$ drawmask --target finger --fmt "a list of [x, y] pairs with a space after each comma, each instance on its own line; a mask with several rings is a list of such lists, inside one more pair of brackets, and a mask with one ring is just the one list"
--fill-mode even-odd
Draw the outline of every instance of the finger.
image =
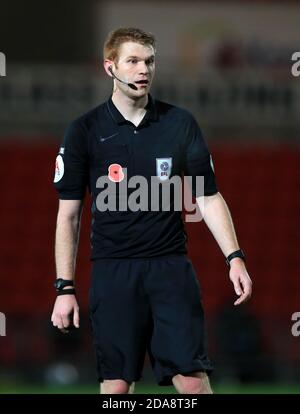
[[62, 315], [61, 317], [63, 328], [68, 328], [70, 325], [70, 320], [68, 315]]
[[62, 319], [60, 314], [57, 314], [55, 317], [55, 326], [60, 330], [64, 328]]
[[74, 312], [73, 319], [73, 323], [76, 328], [79, 328], [79, 320], [80, 322], [79, 313], [79, 309], [75, 309]]
[[239, 297], [243, 292], [243, 290], [239, 280], [238, 281], [234, 281], [233, 283], [235, 292]]
[[243, 281], [242, 279], [242, 283], [241, 281], [243, 288], [244, 294], [246, 295], [249, 300], [252, 294], [252, 283], [248, 281]]
[[236, 306], [240, 305], [243, 301], [243, 296], [242, 296], [234, 302], [235, 307]]
[[53, 312], [51, 316], [51, 321], [54, 326], [56, 326], [57, 322], [57, 317], [58, 315]]
[[67, 329], [63, 326], [63, 322], [61, 322], [61, 324], [59, 328], [60, 332], [64, 334], [69, 333], [69, 330]]
[[250, 299], [250, 295], [249, 294], [245, 292], [245, 293], [242, 294], [234, 303], [235, 307], [237, 305], [239, 305], [244, 302], [245, 302]]
[[244, 292], [248, 292], [247, 293], [249, 297], [249, 299], [252, 295], [252, 283], [251, 283], [247, 285], [244, 290], [246, 291]]
[[54, 327], [58, 327], [59, 322], [60, 318], [56, 315], [52, 315], [52, 316], [51, 320]]
[[62, 333], [68, 333], [68, 329], [67, 331], [63, 326], [63, 323], [61, 317], [57, 315], [53, 315], [52, 320], [53, 326], [58, 328]]
[[56, 325], [59, 330], [60, 330], [64, 329], [63, 324], [61, 318], [57, 323], [57, 325]]

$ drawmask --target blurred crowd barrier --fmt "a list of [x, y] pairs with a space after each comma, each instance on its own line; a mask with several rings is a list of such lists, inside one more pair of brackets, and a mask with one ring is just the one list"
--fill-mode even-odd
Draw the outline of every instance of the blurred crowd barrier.
[[[229, 68], [224, 69], [215, 67], [208, 71], [201, 71], [185, 78], [184, 74], [177, 71], [172, 75], [160, 72], [154, 81], [152, 93], [156, 98], [187, 108], [197, 117], [201, 125], [215, 138], [217, 132], [229, 130], [234, 137], [241, 138], [240, 132], [251, 131], [253, 140], [256, 132], [265, 131], [269, 137], [280, 139], [284, 133], [286, 139], [294, 140], [299, 137], [300, 127], [300, 84], [286, 69]], [[91, 66], [57, 65], [15, 66], [11, 65], [9, 76], [0, 80], [0, 133], [20, 133], [36, 131], [52, 134], [62, 133], [67, 123], [109, 97], [111, 88], [111, 83], [98, 68]]]

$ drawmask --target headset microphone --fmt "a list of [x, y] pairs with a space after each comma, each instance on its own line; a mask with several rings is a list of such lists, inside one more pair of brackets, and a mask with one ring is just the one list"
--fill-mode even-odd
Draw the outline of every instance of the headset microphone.
[[134, 90], [138, 90], [138, 88], [133, 83], [129, 83], [125, 81], [120, 79], [113, 73], [112, 66], [109, 66], [108, 69], [114, 78], [121, 82], [122, 83], [126, 84], [127, 85]]

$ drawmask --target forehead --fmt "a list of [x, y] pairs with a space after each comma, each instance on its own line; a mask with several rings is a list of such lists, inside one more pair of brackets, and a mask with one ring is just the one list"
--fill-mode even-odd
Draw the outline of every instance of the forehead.
[[149, 58], [150, 56], [154, 55], [154, 50], [152, 46], [150, 45], [143, 45], [138, 43], [132, 42], [125, 42], [120, 45], [119, 52], [119, 59], [124, 59], [127, 57], [131, 56], [135, 56], [140, 58], [143, 59]]

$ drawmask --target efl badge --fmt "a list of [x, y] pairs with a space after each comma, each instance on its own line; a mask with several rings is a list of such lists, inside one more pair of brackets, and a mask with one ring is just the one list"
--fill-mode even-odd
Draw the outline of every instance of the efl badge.
[[165, 181], [166, 180], [170, 177], [171, 173], [172, 165], [172, 158], [156, 158], [156, 166], [157, 176], [161, 181]]
[[113, 182], [121, 182], [124, 178], [124, 173], [121, 166], [118, 164], [111, 164], [108, 169], [108, 178]]

